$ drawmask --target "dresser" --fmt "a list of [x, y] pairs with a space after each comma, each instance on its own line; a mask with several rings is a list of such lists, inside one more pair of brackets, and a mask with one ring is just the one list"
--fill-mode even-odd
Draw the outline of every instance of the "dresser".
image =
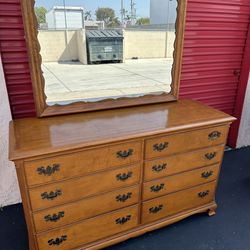
[[216, 205], [215, 194], [225, 145], [230, 124], [235, 119], [224, 113], [191, 100], [183, 100], [177, 102], [157, 104], [95, 112], [39, 119], [33, 118], [15, 120], [10, 123], [10, 159], [15, 162], [29, 236], [29, 249], [100, 249], [125, 240], [165, 226], [197, 213], [206, 212], [210, 216], [215, 214]]

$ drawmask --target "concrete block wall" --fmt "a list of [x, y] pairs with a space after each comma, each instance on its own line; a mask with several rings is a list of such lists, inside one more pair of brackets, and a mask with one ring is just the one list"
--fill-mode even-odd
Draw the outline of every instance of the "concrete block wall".
[[[74, 60], [78, 60], [84, 64], [87, 64], [87, 58], [86, 43], [85, 30], [71, 31], [39, 31], [38, 38], [41, 48], [41, 55], [44, 62], [70, 61]], [[160, 58], [171, 58], [173, 55], [173, 48], [175, 37], [175, 33], [173, 32], [158, 31], [146, 30], [124, 30], [124, 60], [133, 58], [134, 57], [138, 57], [139, 59]]]

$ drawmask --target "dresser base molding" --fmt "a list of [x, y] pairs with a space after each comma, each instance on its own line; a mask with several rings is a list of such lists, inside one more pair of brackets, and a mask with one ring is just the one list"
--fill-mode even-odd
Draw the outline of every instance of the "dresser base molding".
[[149, 232], [169, 225], [179, 221], [195, 214], [202, 213], [208, 213], [209, 216], [215, 215], [215, 211], [217, 207], [217, 205], [215, 201], [214, 201], [210, 203], [196, 208], [187, 210], [183, 212], [168, 217], [146, 225], [139, 226], [133, 229], [116, 235], [117, 236], [106, 238], [102, 240], [95, 242], [95, 244], [90, 244], [73, 249], [75, 250], [95, 250], [104, 248], [124, 241], [144, 234]]

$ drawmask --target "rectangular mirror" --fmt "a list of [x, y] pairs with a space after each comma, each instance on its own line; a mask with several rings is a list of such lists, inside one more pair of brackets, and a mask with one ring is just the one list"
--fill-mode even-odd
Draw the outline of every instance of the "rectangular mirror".
[[[179, 78], [182, 50], [186, 1], [169, 0], [59, 0], [23, 0], [22, 5], [27, 40], [30, 50], [30, 60], [33, 84], [38, 112], [38, 116], [43, 116], [136, 105], [176, 100], [178, 93]], [[28, 15], [29, 10], [34, 15]]]

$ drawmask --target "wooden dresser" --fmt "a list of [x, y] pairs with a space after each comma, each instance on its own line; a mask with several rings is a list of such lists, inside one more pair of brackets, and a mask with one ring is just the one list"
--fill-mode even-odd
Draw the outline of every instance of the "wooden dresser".
[[221, 112], [193, 101], [184, 100], [172, 103], [148, 105], [144, 106], [40, 119], [35, 118], [15, 120], [10, 125], [10, 159], [14, 161], [16, 166], [26, 220], [28, 229], [30, 249], [99, 249], [142, 234], [175, 222], [196, 213], [206, 212], [210, 215], [215, 214], [216, 205], [215, 200], [215, 193], [229, 127], [234, 118]]

